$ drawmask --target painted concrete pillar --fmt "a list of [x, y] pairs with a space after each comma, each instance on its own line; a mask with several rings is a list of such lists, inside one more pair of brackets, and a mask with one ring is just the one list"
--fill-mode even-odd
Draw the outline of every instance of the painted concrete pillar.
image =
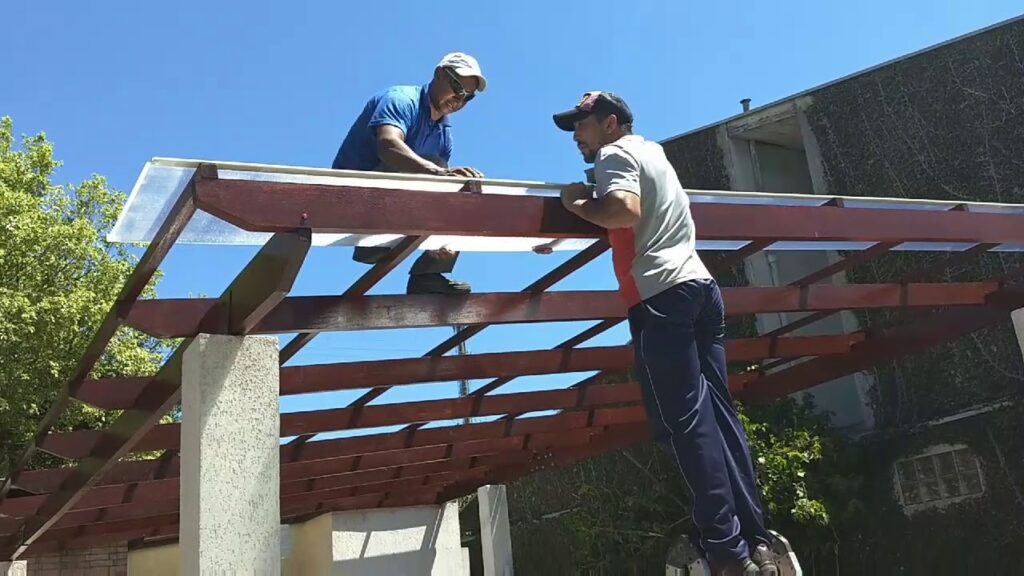
[[502, 485], [488, 485], [479, 488], [477, 492], [480, 518], [482, 555], [485, 576], [511, 576], [513, 572], [513, 559], [507, 501], [506, 486]]
[[179, 532], [182, 574], [280, 574], [279, 371], [278, 340], [273, 337], [203, 335], [195, 338], [184, 354], [182, 361], [181, 516]]

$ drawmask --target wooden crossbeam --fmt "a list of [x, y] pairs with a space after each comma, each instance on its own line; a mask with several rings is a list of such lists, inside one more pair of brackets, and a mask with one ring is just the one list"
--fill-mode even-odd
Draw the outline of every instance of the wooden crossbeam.
[[[354, 389], [379, 388], [433, 382], [446, 382], [467, 379], [497, 378], [507, 382], [515, 377], [559, 373], [625, 370], [633, 365], [633, 351], [631, 346], [609, 346], [479, 354], [460, 356], [440, 356], [297, 366], [281, 368], [280, 391], [281, 396]], [[849, 351], [851, 344], [861, 339], [860, 334], [798, 337], [734, 339], [725, 343], [729, 360], [744, 361], [838, 354]], [[96, 406], [111, 410], [129, 408], [147, 382], [148, 378], [107, 378], [85, 381], [77, 397]]]
[[[381, 507], [391, 505], [406, 505], [410, 502], [437, 502], [443, 489], [456, 485], [485, 483], [500, 471], [502, 477], [508, 478], [510, 470], [528, 471], [545, 465], [555, 459], [562, 461], [590, 456], [645, 439], [650, 436], [647, 427], [633, 426], [628, 428], [614, 427], [595, 432], [582, 441], [571, 442], [557, 441], [553, 436], [549, 443], [527, 450], [493, 454], [473, 459], [452, 459], [430, 462], [399, 468], [374, 470], [372, 476], [366, 474], [332, 478], [327, 482], [302, 487], [285, 485], [282, 492], [282, 515], [285, 522], [314, 511], [318, 512]], [[116, 505], [101, 509], [76, 512], [81, 523], [56, 526], [41, 538], [32, 551], [44, 550], [47, 542], [59, 542], [66, 547], [75, 547], [75, 542], [99, 542], [95, 537], [107, 535], [125, 540], [127, 534], [150, 533], [155, 529], [177, 523], [177, 494], [171, 494], [167, 500], [148, 500], [127, 505]]]
[[[493, 194], [464, 194], [358, 187], [245, 181], [217, 180], [201, 182], [196, 193], [198, 207], [248, 231], [275, 232], [309, 226], [314, 232], [335, 233], [427, 235], [431, 234], [508, 237], [603, 238], [604, 230], [590, 224], [563, 209], [558, 198]], [[1024, 216], [1012, 214], [838, 207], [700, 203], [691, 205], [699, 239], [726, 240], [995, 243], [1024, 243]]]
[[[626, 309], [617, 293], [610, 291], [560, 291], [535, 294], [515, 293], [472, 294], [462, 297], [435, 295], [386, 295], [349, 299], [333, 296], [287, 297], [254, 328], [253, 333], [270, 334], [297, 332], [341, 331], [469, 325], [622, 319]], [[761, 313], [856, 309], [984, 305], [986, 296], [1000, 287], [996, 282], [965, 282], [961, 283], [865, 284], [722, 288], [727, 315], [736, 316]], [[152, 335], [165, 338], [193, 336], [199, 333], [227, 333], [227, 323], [209, 321], [221, 317], [222, 304], [215, 300], [162, 299], [144, 301], [135, 306], [127, 319], [130, 326]]]
[[[332, 473], [356, 459], [365, 464], [382, 464], [389, 461], [378, 458], [395, 458], [394, 463], [406, 462], [400, 454], [402, 450], [423, 448], [447, 450], [448, 445], [458, 445], [452, 448], [453, 455], [473, 448], [477, 442], [508, 436], [518, 436], [566, 432], [591, 426], [624, 424], [641, 421], [645, 418], [643, 410], [636, 407], [595, 408], [593, 416], [585, 412], [570, 412], [562, 414], [524, 419], [510, 425], [500, 422], [483, 422], [460, 426], [447, 426], [395, 433], [385, 433], [326, 440], [300, 445], [286, 445], [281, 447], [282, 479], [308, 478]], [[96, 486], [111, 486], [135, 484], [154, 480], [161, 465], [166, 466], [166, 476], [178, 476], [178, 460], [173, 459], [166, 463], [155, 461], [123, 461], [111, 468], [98, 482]], [[57, 490], [72, 472], [71, 468], [26, 471], [23, 481], [35, 494], [43, 494]], [[0, 514], [24, 515], [9, 507], [0, 507]], [[123, 493], [118, 492], [106, 497], [115, 499], [123, 497]], [[40, 497], [26, 496], [16, 499], [20, 501]]]
[[985, 327], [1008, 319], [1007, 310], [992, 306], [956, 309], [936, 313], [912, 323], [877, 332], [852, 348], [851, 352], [834, 356], [815, 358], [758, 378], [750, 382], [743, 390], [745, 400], [762, 403], [869, 368], [883, 362], [921, 351], [933, 346], [948, 342]]

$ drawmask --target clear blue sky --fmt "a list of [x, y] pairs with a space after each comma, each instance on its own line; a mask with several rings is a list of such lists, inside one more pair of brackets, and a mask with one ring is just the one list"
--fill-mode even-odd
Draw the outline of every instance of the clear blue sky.
[[[426, 83], [437, 60], [447, 51], [466, 51], [478, 57], [489, 80], [488, 91], [454, 117], [455, 163], [474, 166], [493, 177], [564, 182], [580, 179], [584, 166], [569, 137], [553, 128], [549, 115], [574, 104], [585, 90], [602, 89], [619, 92], [634, 108], [637, 132], [659, 140], [732, 116], [745, 96], [759, 105], [1020, 14], [1020, 1], [865, 0], [860, 2], [638, 1], [632, 5], [595, 2], [308, 2], [12, 2], [5, 6], [0, 44], [0, 115], [12, 115], [17, 133], [47, 132], [64, 164], [57, 181], [78, 182], [94, 173], [105, 175], [113, 187], [127, 191], [149, 157], [166, 156], [328, 167], [340, 141], [368, 95], [389, 85]], [[160, 296], [218, 295], [255, 250], [242, 248], [180, 246], [168, 256]], [[440, 329], [323, 335], [297, 359], [301, 364], [421, 355], [451, 332]], [[465, 254], [455, 272], [479, 291], [517, 291], [567, 256]], [[298, 282], [295, 294], [338, 294], [366, 268], [351, 262], [349, 249], [314, 249]], [[469, 342], [473, 352], [547, 348], [587, 325], [492, 327]], [[605, 257], [558, 285], [558, 289], [610, 289], [615, 286]], [[408, 387], [388, 392], [379, 403], [456, 395], [455, 383]], [[353, 393], [284, 399], [283, 409], [292, 411], [345, 405]], [[574, 377], [523, 378], [502, 391], [561, 387]], [[373, 293], [403, 292], [404, 267]], [[623, 329], [593, 341], [599, 345], [626, 341]]]

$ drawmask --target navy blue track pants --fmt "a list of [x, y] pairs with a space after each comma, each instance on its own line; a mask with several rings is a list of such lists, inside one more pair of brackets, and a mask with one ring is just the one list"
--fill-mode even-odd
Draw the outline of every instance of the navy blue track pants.
[[747, 557], [751, 548], [761, 542], [770, 543], [770, 537], [765, 528], [759, 492], [745, 432], [737, 416], [729, 390], [724, 340], [724, 307], [720, 290], [714, 279], [685, 281], [630, 308], [628, 318], [636, 356], [636, 370], [654, 437], [670, 451], [693, 497], [693, 518], [700, 546], [710, 558], [720, 561]]

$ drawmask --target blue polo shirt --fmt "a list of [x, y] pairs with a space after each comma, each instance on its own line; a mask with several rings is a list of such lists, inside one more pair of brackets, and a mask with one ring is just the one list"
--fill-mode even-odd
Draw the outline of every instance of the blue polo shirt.
[[332, 165], [334, 169], [373, 171], [381, 169], [381, 161], [377, 153], [376, 132], [378, 127], [384, 125], [396, 126], [405, 133], [405, 142], [417, 155], [429, 159], [441, 159], [447, 164], [452, 152], [452, 139], [447, 115], [437, 122], [432, 119], [427, 85], [421, 86], [395, 86], [373, 96], [353, 124], [338, 151]]

